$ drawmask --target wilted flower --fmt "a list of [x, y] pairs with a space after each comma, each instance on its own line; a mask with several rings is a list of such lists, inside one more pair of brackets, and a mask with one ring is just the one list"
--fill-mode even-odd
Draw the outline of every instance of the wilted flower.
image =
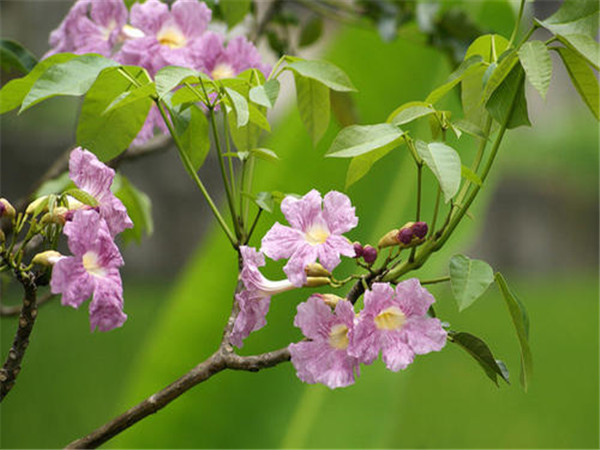
[[328, 192], [323, 199], [318, 191], [313, 190], [300, 199], [288, 196], [282, 201], [281, 210], [292, 227], [275, 223], [262, 240], [262, 250], [266, 255], [275, 260], [289, 258], [284, 270], [291, 282], [297, 286], [302, 286], [306, 281], [305, 267], [317, 260], [330, 272], [340, 263], [340, 255], [355, 257], [355, 251], [353, 245], [342, 234], [355, 227], [358, 223], [358, 219], [355, 214], [355, 209], [346, 195], [335, 191]]

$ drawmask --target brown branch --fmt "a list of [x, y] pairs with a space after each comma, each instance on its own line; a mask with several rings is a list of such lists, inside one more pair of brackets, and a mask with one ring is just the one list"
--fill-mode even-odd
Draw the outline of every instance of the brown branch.
[[[8, 317], [15, 316], [20, 314], [22, 309], [22, 305], [4, 305], [0, 304], [0, 317]], [[48, 293], [36, 301], [38, 307], [47, 302], [55, 298], [56, 298], [57, 294]]]
[[24, 290], [24, 296], [17, 331], [5, 362], [0, 370], [0, 402], [7, 395], [14, 385], [21, 368], [21, 363], [25, 353], [37, 314], [36, 291], [35, 276], [30, 272], [24, 272], [18, 269], [15, 272], [17, 278], [22, 285]]
[[275, 14], [281, 7], [283, 0], [272, 0], [269, 4], [263, 15], [261, 19], [258, 23], [254, 31], [250, 37], [249, 40], [255, 44], [256, 44], [258, 40], [264, 33], [268, 24], [271, 20]]

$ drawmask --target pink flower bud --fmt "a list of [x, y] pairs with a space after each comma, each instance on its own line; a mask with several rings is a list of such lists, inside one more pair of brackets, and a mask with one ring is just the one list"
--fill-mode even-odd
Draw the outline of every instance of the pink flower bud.
[[358, 258], [359, 258], [363, 256], [363, 247], [359, 242], [355, 242], [353, 245], [355, 253], [355, 257]]
[[0, 198], [0, 217], [7, 217], [11, 220], [15, 217], [16, 213], [16, 212], [13, 206], [4, 198]]
[[373, 247], [369, 245], [368, 245], [364, 247], [363, 252], [363, 258], [366, 263], [371, 264], [377, 259], [377, 250]]
[[413, 232], [412, 228], [408, 227], [410, 228], [403, 228], [398, 231], [397, 238], [398, 241], [403, 244], [409, 244], [412, 240], [413, 236]]
[[427, 235], [428, 230], [428, 226], [426, 222], [421, 221], [415, 223], [412, 228], [414, 234], [417, 238], [422, 239]]

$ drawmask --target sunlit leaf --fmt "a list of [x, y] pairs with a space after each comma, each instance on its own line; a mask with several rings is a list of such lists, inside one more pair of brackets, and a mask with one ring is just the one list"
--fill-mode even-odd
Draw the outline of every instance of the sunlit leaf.
[[274, 106], [278, 96], [279, 95], [280, 85], [279, 81], [276, 79], [271, 79], [264, 84], [256, 86], [250, 89], [249, 93], [249, 97], [251, 101], [257, 104], [268, 108], [272, 108]]
[[389, 124], [377, 124], [375, 125], [352, 125], [341, 130], [336, 137], [326, 154], [327, 157], [351, 158], [384, 148], [392, 148], [399, 145], [404, 133], [396, 126]]
[[462, 311], [476, 301], [487, 289], [494, 280], [494, 275], [493, 270], [486, 262], [479, 260], [471, 259], [463, 255], [454, 255], [449, 262], [449, 272], [451, 281], [452, 291], [458, 305], [459, 311]]
[[445, 203], [449, 202], [452, 197], [457, 193], [460, 186], [461, 176], [461, 163], [459, 155], [452, 147], [440, 142], [426, 143], [417, 139], [416, 147], [418, 154], [433, 173], [437, 179], [444, 195]]
[[529, 81], [534, 88], [539, 92], [542, 98], [545, 98], [547, 91], [549, 87], [552, 75], [552, 62], [546, 45], [540, 41], [528, 41], [522, 45], [518, 52], [519, 58]]
[[417, 119], [431, 114], [435, 114], [436, 111], [431, 104], [426, 102], [415, 101], [413, 102], [409, 102], [399, 107], [391, 113], [386, 122], [396, 125], [400, 125], [405, 124]]
[[557, 35], [558, 39], [564, 44], [576, 52], [595, 68], [597, 70], [599, 70], [600, 46], [593, 38], [587, 35], [579, 34], [570, 34], [566, 35]]
[[333, 90], [338, 91], [355, 91], [355, 88], [346, 74], [339, 68], [330, 62], [318, 60], [298, 60], [289, 64], [286, 68], [293, 71], [303, 77], [315, 80]]
[[325, 85], [315, 79], [302, 76], [294, 73], [297, 97], [297, 102], [300, 116], [315, 146], [320, 140], [329, 126], [330, 118], [330, 107], [329, 88]]

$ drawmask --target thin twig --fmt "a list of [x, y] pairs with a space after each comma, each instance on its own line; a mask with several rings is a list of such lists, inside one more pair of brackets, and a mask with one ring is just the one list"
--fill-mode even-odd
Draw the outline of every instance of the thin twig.
[[[22, 305], [4, 305], [0, 304], [0, 317], [9, 317], [18, 315], [21, 313]], [[38, 307], [47, 302], [53, 299], [57, 296], [56, 294], [48, 293], [36, 301]]]

